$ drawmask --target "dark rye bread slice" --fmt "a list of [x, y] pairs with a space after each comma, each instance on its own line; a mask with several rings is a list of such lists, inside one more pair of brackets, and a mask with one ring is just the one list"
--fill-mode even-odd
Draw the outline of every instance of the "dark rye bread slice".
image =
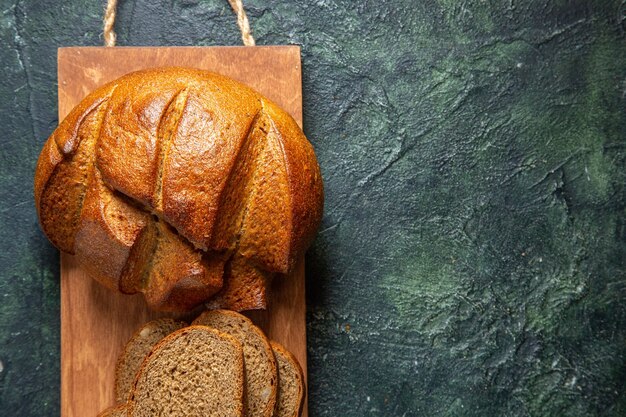
[[272, 417], [276, 400], [277, 386], [277, 371], [275, 358], [268, 340], [264, 333], [247, 318], [239, 313], [227, 310], [213, 310], [202, 313], [192, 324], [209, 326], [234, 337], [242, 343], [244, 355], [245, 373], [245, 405], [246, 417]]
[[147, 323], [136, 331], [125, 347], [117, 362], [115, 374], [115, 398], [117, 403], [125, 403], [129, 399], [133, 382], [144, 360], [150, 351], [165, 337], [171, 333], [186, 326], [186, 323], [172, 319], [162, 318]]
[[97, 417], [127, 417], [128, 415], [128, 404], [124, 403], [125, 404], [121, 404], [108, 408], [100, 413]]
[[233, 337], [206, 326], [191, 326], [177, 331], [164, 338], [150, 353], [144, 361], [133, 384], [133, 389], [129, 403], [129, 417], [139, 417], [167, 416], [172, 417], [243, 417], [244, 366], [242, 345]]
[[278, 371], [278, 391], [276, 404], [274, 413], [274, 417], [298, 417], [301, 413], [304, 400], [304, 374], [296, 358], [285, 348], [277, 342], [272, 341], [271, 345], [276, 359]]

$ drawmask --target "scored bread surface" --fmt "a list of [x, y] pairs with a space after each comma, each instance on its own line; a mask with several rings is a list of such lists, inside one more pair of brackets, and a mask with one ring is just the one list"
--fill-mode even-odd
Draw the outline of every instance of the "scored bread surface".
[[135, 379], [129, 406], [129, 416], [136, 417], [168, 416], [175, 417], [201, 416], [206, 417], [243, 417], [244, 367], [242, 345], [234, 338], [222, 332], [205, 326], [191, 326], [179, 330], [165, 337], [150, 353], [144, 361]]
[[118, 359], [115, 372], [115, 397], [117, 403], [125, 403], [129, 398], [135, 377], [145, 358], [152, 349], [156, 345], [165, 337], [171, 333], [186, 326], [184, 322], [166, 318], [162, 318], [147, 323], [137, 330], [128, 342]]
[[278, 390], [276, 403], [274, 417], [297, 417], [301, 415], [304, 401], [305, 385], [304, 374], [296, 358], [283, 346], [276, 342], [272, 341], [271, 345], [276, 359], [278, 372]]
[[192, 324], [209, 326], [232, 336], [241, 342], [244, 351], [245, 379], [245, 409], [247, 417], [273, 417], [278, 383], [276, 361], [268, 340], [264, 333], [246, 317], [236, 312], [225, 310], [214, 310], [202, 313]]
[[204, 71], [181, 68], [160, 68], [131, 73], [100, 88], [85, 98], [61, 123], [45, 144], [38, 161], [35, 177], [35, 200], [42, 228], [53, 244], [63, 251], [73, 254], [90, 275], [109, 288], [126, 293], [143, 292], [150, 307], [160, 310], [188, 310], [215, 296], [214, 306], [240, 310], [266, 307], [268, 281], [275, 273], [288, 274], [310, 244], [321, 220], [323, 200], [322, 180], [313, 148], [291, 116], [252, 90], [226, 77]]

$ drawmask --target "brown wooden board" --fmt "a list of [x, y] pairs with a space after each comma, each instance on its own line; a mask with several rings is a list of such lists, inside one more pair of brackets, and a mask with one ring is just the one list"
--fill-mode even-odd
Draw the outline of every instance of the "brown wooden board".
[[[186, 66], [214, 71], [235, 79], [251, 87], [280, 105], [302, 126], [302, 102], [300, 49], [296, 46], [270, 46], [266, 47], [124, 47], [120, 48], [86, 47], [60, 48], [58, 52], [58, 76], [59, 120], [63, 119], [78, 102], [94, 89], [129, 72], [146, 68], [164, 66]], [[125, 296], [105, 289], [83, 273], [70, 255], [61, 254], [61, 416], [66, 417], [90, 417], [114, 403], [114, 367], [120, 351], [135, 329], [150, 319], [164, 315], [148, 311], [141, 296]], [[304, 280], [304, 262], [302, 261], [289, 277], [275, 279], [268, 311], [249, 313], [250, 317], [261, 326], [269, 337], [285, 345], [298, 359], [306, 375], [306, 348]], [[304, 417], [308, 413], [305, 404]]]

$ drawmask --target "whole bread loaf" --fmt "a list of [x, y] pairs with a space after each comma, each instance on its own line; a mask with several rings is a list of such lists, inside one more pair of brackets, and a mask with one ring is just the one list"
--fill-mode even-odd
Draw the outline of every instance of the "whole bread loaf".
[[211, 306], [240, 310], [265, 308], [268, 281], [276, 274], [287, 274], [312, 241], [321, 219], [323, 202], [322, 181], [313, 148], [293, 119], [274, 104], [240, 83], [214, 73], [184, 68], [162, 68], [131, 73], [100, 88], [86, 97], [63, 121], [44, 145], [35, 173], [35, 198], [41, 226], [51, 242], [61, 250], [74, 255], [89, 274], [109, 288], [131, 294], [141, 291], [152, 309], [173, 311], [188, 310], [212, 298]]

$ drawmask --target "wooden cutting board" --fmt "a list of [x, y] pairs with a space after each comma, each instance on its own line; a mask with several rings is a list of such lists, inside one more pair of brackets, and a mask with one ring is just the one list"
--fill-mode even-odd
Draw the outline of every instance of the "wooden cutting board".
[[[78, 102], [96, 88], [131, 71], [160, 66], [186, 66], [209, 70], [226, 75], [246, 84], [280, 105], [302, 126], [302, 101], [300, 48], [296, 46], [272, 46], [268, 47], [82, 47], [60, 48], [58, 52], [58, 81], [59, 117], [61, 121]], [[114, 403], [114, 367], [122, 347], [138, 327], [149, 320], [164, 315], [149, 312], [141, 296], [127, 296], [114, 293], [102, 287], [82, 272], [71, 255], [61, 254], [61, 416], [66, 417], [95, 417], [98, 412]], [[302, 260], [291, 276], [275, 280], [268, 310], [248, 314], [271, 338], [283, 344], [297, 357], [306, 375], [306, 357], [304, 263]], [[307, 416], [306, 403], [303, 416]]]

